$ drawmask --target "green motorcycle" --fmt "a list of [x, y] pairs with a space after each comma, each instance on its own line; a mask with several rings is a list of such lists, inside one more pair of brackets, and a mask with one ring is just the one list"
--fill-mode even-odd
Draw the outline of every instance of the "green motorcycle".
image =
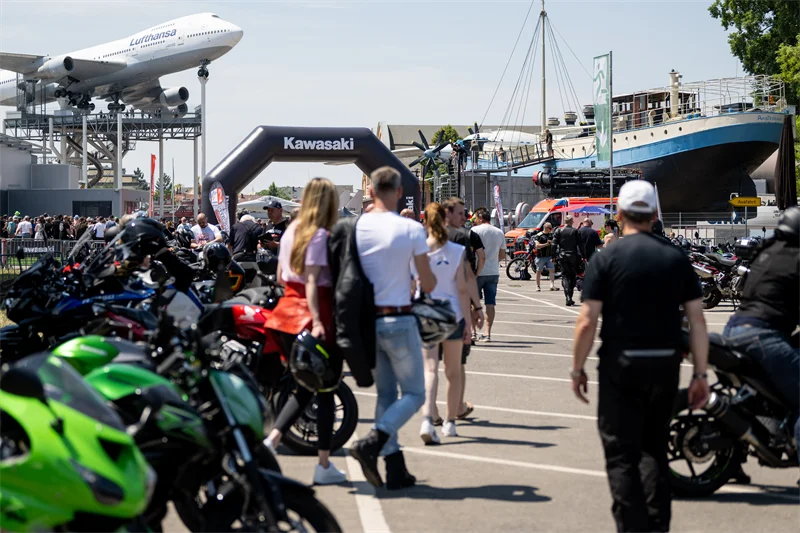
[[49, 354], [35, 354], [6, 369], [0, 377], [0, 529], [7, 531], [36, 531], [62, 529], [75, 531], [98, 530], [113, 531], [131, 522], [145, 510], [156, 483], [156, 477], [120, 418], [107, 404], [68, 364]]
[[85, 374], [86, 381], [111, 402], [125, 421], [147, 420], [136, 433], [136, 443], [160, 478], [155, 494], [145, 514], [145, 522], [153, 529], [158, 529], [167, 511], [167, 502], [172, 501], [183, 522], [193, 531], [228, 531], [238, 524], [245, 530], [290, 530], [341, 531], [335, 518], [314, 496], [313, 489], [282, 476], [275, 458], [263, 444], [265, 401], [258, 391], [255, 380], [246, 368], [217, 368], [203, 346], [208, 342], [187, 342], [176, 337], [156, 343], [172, 350], [157, 349], [150, 352], [143, 346], [115, 338], [87, 336], [70, 340], [54, 349], [54, 353]]

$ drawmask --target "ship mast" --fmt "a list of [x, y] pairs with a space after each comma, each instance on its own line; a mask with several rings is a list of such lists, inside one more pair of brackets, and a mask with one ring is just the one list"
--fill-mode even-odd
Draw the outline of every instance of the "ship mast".
[[546, 17], [545, 4], [545, 0], [542, 0], [542, 8], [540, 16], [541, 20], [542, 48], [542, 95], [541, 118], [541, 126], [540, 135], [543, 135], [547, 123], [546, 118], [546, 80], [545, 63], [546, 59], [545, 50], [545, 21]]

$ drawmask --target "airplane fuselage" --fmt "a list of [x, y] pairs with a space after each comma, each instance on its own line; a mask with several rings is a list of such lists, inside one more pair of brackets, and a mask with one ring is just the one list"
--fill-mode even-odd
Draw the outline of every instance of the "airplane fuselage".
[[[242, 30], [236, 26], [219, 18], [215, 15], [208, 13], [184, 17], [163, 23], [125, 38], [52, 58], [70, 57], [75, 60], [83, 59], [121, 65], [120, 69], [114, 72], [76, 79], [69, 77], [57, 81], [41, 79], [36, 86], [36, 101], [40, 103], [44, 92], [46, 102], [55, 100], [53, 89], [59, 87], [75, 94], [104, 97], [117, 94], [127, 103], [136, 104], [125, 96], [126, 89], [155, 80], [162, 76], [200, 66], [204, 62], [210, 62], [220, 57], [232, 49], [242, 37]], [[27, 75], [0, 70], [0, 105], [16, 105], [18, 95], [17, 86], [18, 80], [27, 79]]]

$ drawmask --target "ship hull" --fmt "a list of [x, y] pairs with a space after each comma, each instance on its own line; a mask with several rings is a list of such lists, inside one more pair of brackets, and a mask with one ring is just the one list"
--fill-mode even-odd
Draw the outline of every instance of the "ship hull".
[[[730, 210], [729, 200], [732, 193], [750, 197], [756, 193], [755, 185], [750, 176], [778, 147], [784, 114], [749, 112], [675, 122], [614, 134], [614, 166], [639, 169], [647, 180], [657, 184], [663, 212], [675, 213], [680, 212], [706, 213]], [[607, 167], [607, 162], [598, 162], [594, 152], [594, 136], [575, 139], [567, 139], [555, 142], [556, 160], [517, 169], [516, 176], [532, 177], [536, 171], [545, 171], [553, 167], [564, 169]], [[584, 157], [573, 157], [580, 154], [588, 154]]]

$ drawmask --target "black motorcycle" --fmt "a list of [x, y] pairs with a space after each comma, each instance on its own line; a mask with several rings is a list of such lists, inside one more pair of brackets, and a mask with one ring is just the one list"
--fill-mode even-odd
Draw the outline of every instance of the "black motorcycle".
[[[756, 457], [760, 465], [776, 468], [798, 467], [797, 446], [792, 434], [797, 415], [791, 407], [791, 403], [775, 389], [759, 362], [744, 354], [727, 348], [719, 335], [710, 333], [709, 362], [718, 380], [710, 386], [711, 392], [708, 404], [701, 410], [691, 410], [688, 405], [688, 389], [679, 391], [669, 429], [668, 456], [671, 473], [669, 478], [673, 491], [679, 495], [693, 497], [710, 495], [728, 482], [750, 455]], [[688, 348], [688, 333], [684, 332], [684, 343]]]

